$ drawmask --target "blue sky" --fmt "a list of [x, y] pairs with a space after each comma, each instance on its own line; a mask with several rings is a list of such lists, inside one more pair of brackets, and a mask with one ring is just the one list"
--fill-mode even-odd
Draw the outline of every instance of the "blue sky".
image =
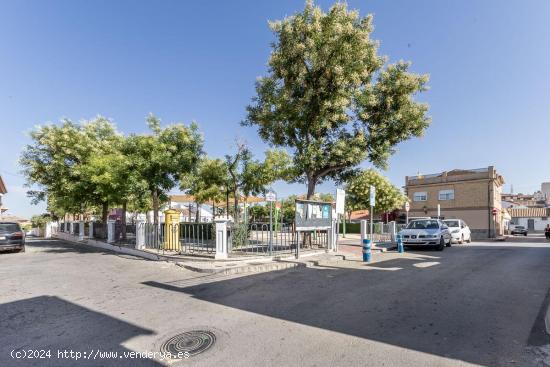
[[[265, 74], [272, 36], [266, 21], [279, 19], [302, 9], [303, 1], [73, 1], [0, 1], [0, 171], [10, 191], [3, 200], [13, 214], [28, 216], [43, 210], [43, 206], [31, 206], [25, 195], [17, 161], [20, 151], [29, 141], [27, 134], [37, 123], [56, 122], [65, 117], [75, 120], [88, 119], [100, 114], [113, 119], [120, 130], [127, 133], [146, 131], [145, 116], [152, 111], [168, 123], [197, 121], [204, 134], [206, 150], [211, 157], [222, 157], [237, 138], [246, 140], [259, 156], [267, 148], [252, 129], [238, 125], [245, 115], [245, 107], [253, 96], [255, 77]], [[375, 37], [381, 42], [380, 51], [392, 62], [402, 59], [413, 61], [413, 71], [431, 74], [430, 90], [419, 98], [429, 103], [433, 122], [423, 138], [411, 140], [399, 145], [386, 174], [395, 184], [402, 186], [406, 175], [438, 172], [455, 168], [474, 168], [495, 165], [506, 181], [506, 192], [513, 183], [515, 192], [534, 192], [542, 181], [550, 181], [550, 74], [548, 68], [550, 57], [550, 2], [545, 0], [516, 1], [512, 2], [467, 0], [397, 1], [348, 1], [350, 8], [359, 9], [362, 15], [374, 13]], [[274, 187], [281, 196], [304, 191], [303, 186], [278, 183]], [[327, 182], [318, 191], [334, 192], [334, 186]], [[317, 1], [326, 10], [331, 1]]]

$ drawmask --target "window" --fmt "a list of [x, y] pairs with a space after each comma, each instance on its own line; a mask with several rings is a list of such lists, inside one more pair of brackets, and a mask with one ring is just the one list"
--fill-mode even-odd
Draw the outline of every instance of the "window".
[[409, 229], [438, 229], [439, 227], [439, 222], [436, 220], [416, 220], [409, 222], [409, 223], [406, 228]]
[[427, 192], [415, 192], [413, 196], [413, 201], [427, 201]]
[[454, 200], [454, 190], [450, 189], [452, 190], [440, 190], [439, 193], [439, 199], [440, 201], [449, 200]]

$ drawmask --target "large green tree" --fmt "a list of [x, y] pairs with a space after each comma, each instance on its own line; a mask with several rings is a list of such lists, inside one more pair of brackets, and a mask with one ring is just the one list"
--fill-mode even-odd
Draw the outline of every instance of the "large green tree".
[[370, 185], [374, 186], [376, 190], [374, 211], [377, 213], [385, 213], [402, 207], [407, 199], [400, 189], [392, 184], [388, 179], [373, 169], [367, 169], [350, 179], [346, 185], [346, 208], [349, 213], [355, 210], [370, 209]]
[[429, 77], [408, 72], [409, 64], [404, 62], [389, 65], [385, 65], [385, 59], [378, 54], [378, 43], [372, 39], [372, 16], [361, 17], [357, 11], [349, 11], [344, 3], [334, 4], [326, 14], [309, 0], [303, 12], [270, 24], [275, 36], [269, 61], [269, 74], [257, 81], [255, 99], [247, 109], [248, 115], [243, 124], [257, 127], [261, 138], [272, 145], [291, 149], [293, 156], [293, 181], [307, 183], [307, 199], [312, 198], [317, 184], [327, 179], [343, 180], [351, 174], [362, 161], [369, 159], [376, 167], [385, 167], [390, 156], [398, 143], [414, 136], [420, 136], [429, 124], [426, 105], [415, 101], [412, 96], [425, 89]]
[[47, 200], [48, 206], [55, 215], [61, 216], [67, 213], [76, 214], [82, 213], [98, 204], [105, 208], [108, 202], [98, 192], [96, 185], [88, 173], [87, 168], [94, 156], [114, 152], [120, 137], [112, 123], [107, 118], [100, 117], [78, 124], [66, 119], [59, 125], [50, 124], [39, 127], [30, 134], [33, 143], [26, 146], [21, 156], [20, 161], [28, 186], [38, 187], [38, 190], [29, 190], [28, 195], [32, 198], [34, 203]]
[[[129, 204], [134, 209], [138, 208], [143, 209], [145, 203], [149, 198], [147, 187], [147, 182], [139, 175], [137, 171], [132, 169], [132, 163], [129, 157], [124, 154], [124, 148], [127, 143], [126, 139], [120, 137], [117, 142], [117, 150], [106, 153], [97, 153], [92, 155], [87, 165], [83, 168], [83, 172], [89, 181], [93, 183], [94, 192], [100, 199], [102, 203], [122, 205], [122, 233], [124, 240], [126, 236], [126, 213]], [[105, 205], [102, 211], [102, 218], [104, 225], [104, 230], [106, 230], [106, 225], [107, 213]]]
[[203, 153], [203, 139], [195, 122], [189, 125], [175, 124], [162, 128], [159, 119], [151, 114], [147, 119], [148, 126], [153, 133], [148, 135], [132, 135], [127, 138], [127, 142], [124, 147], [124, 153], [131, 163], [130, 168], [143, 180], [147, 183], [147, 189], [151, 197], [154, 214], [154, 223], [158, 225], [158, 215], [161, 199], [167, 199], [167, 193], [179, 183], [184, 172], [194, 172]]

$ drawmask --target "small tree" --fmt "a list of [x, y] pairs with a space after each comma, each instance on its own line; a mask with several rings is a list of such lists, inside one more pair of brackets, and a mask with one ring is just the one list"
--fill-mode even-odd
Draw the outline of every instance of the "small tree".
[[385, 59], [378, 55], [378, 43], [371, 39], [372, 27], [372, 16], [360, 17], [357, 11], [349, 11], [344, 3], [335, 3], [326, 14], [308, 0], [303, 12], [270, 24], [275, 36], [269, 61], [269, 74], [259, 79], [256, 85], [256, 97], [247, 109], [248, 115], [243, 125], [257, 126], [260, 137], [265, 141], [275, 146], [289, 148], [292, 152], [293, 174], [290, 181], [307, 183], [307, 198], [311, 200], [317, 184], [327, 179], [343, 180], [350, 175], [359, 164], [367, 158], [377, 167], [385, 167], [387, 160], [398, 143], [414, 136], [420, 136], [429, 124], [429, 120], [426, 116], [427, 105], [415, 102], [412, 97], [418, 92], [425, 90], [428, 77], [408, 72], [409, 64], [402, 62], [384, 67]]
[[[376, 190], [376, 200], [374, 209], [378, 213], [385, 213], [402, 207], [407, 199], [405, 195], [385, 177], [372, 169], [368, 169], [361, 172], [356, 176], [349, 180], [346, 186], [346, 206], [348, 213], [355, 210], [370, 209], [370, 185], [374, 186]], [[370, 213], [371, 217], [375, 214]]]
[[31, 224], [33, 228], [40, 228], [40, 229], [44, 228], [47, 223], [52, 221], [52, 218], [50, 214], [47, 213], [39, 215], [35, 215], [31, 217]]
[[147, 188], [151, 197], [154, 214], [154, 223], [158, 225], [158, 214], [161, 200], [167, 198], [167, 193], [180, 182], [182, 173], [194, 171], [203, 153], [202, 150], [203, 140], [198, 131], [197, 125], [193, 123], [188, 127], [182, 124], [176, 124], [161, 128], [159, 120], [152, 114], [146, 119], [153, 135], [131, 135], [128, 139], [124, 153], [131, 162], [130, 168], [135, 171], [140, 179], [147, 183]]
[[200, 205], [211, 201], [214, 218], [216, 214], [215, 203], [222, 200], [227, 180], [227, 171], [225, 163], [220, 159], [210, 159], [204, 156], [199, 163], [196, 171], [192, 172], [184, 172], [181, 179], [180, 188], [189, 194], [194, 196], [197, 207], [197, 222], [199, 217]]
[[289, 165], [290, 159], [286, 152], [278, 150], [270, 150], [266, 152], [264, 161], [255, 160], [247, 146], [241, 143], [237, 145], [237, 150], [235, 154], [226, 156], [227, 178], [227, 186], [226, 199], [229, 200], [229, 194], [231, 194], [234, 200], [234, 207], [235, 221], [239, 221], [239, 196], [244, 196], [245, 200], [251, 195], [265, 194], [272, 183], [278, 179], [287, 177], [289, 170]]
[[254, 205], [249, 208], [249, 212], [252, 218], [253, 222], [261, 220], [269, 216], [269, 208], [263, 205]]

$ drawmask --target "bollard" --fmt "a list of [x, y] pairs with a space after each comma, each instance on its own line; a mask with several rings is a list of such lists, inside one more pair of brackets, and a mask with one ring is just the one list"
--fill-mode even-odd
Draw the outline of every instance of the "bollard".
[[403, 244], [402, 235], [398, 234], [397, 237], [397, 244], [399, 254], [404, 252], [404, 248]]
[[370, 262], [371, 260], [371, 243], [370, 239], [364, 239], [363, 242], [363, 251], [362, 249], [363, 255], [363, 262]]

